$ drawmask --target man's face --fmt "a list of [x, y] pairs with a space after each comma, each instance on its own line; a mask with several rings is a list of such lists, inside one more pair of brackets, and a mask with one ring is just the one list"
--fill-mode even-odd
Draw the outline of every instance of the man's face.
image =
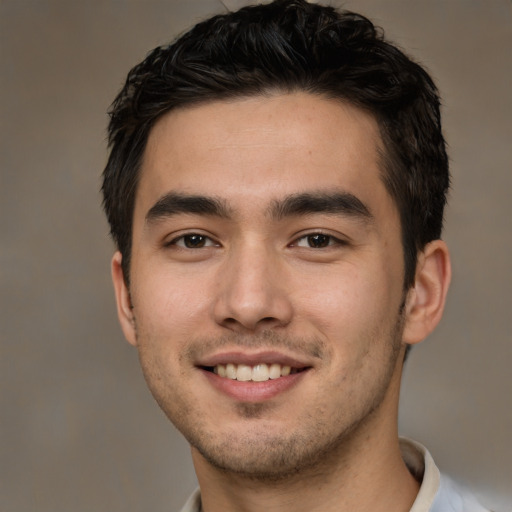
[[171, 112], [160, 119], [150, 134], [137, 192], [134, 216], [130, 293], [133, 310], [126, 309], [125, 334], [137, 346], [146, 381], [160, 406], [192, 445], [196, 461], [255, 476], [274, 478], [319, 462], [326, 454], [347, 448], [347, 440], [363, 432], [376, 434], [395, 424], [402, 351], [403, 262], [399, 216], [381, 180], [378, 162], [379, 131], [373, 118], [352, 106], [308, 94], [289, 94], [212, 103]]

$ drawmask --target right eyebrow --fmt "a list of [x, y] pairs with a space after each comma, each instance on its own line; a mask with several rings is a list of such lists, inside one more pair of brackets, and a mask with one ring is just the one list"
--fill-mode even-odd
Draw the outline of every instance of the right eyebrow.
[[195, 214], [207, 216], [214, 216], [224, 218], [231, 218], [231, 211], [227, 206], [223, 200], [214, 197], [199, 195], [193, 195], [171, 192], [161, 197], [147, 212], [145, 217], [146, 223], [150, 223], [179, 214]]

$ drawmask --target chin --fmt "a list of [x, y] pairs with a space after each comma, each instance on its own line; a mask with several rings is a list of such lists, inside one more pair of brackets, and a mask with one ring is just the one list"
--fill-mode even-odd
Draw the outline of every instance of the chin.
[[250, 432], [245, 432], [243, 436], [227, 434], [216, 440], [202, 435], [188, 437], [193, 448], [207, 464], [222, 472], [248, 479], [269, 483], [292, 478], [298, 474], [312, 474], [319, 472], [329, 458], [336, 456], [348, 431], [333, 439], [319, 428], [314, 432], [300, 432], [290, 433], [288, 428], [279, 433], [267, 425], [259, 429], [254, 429]]

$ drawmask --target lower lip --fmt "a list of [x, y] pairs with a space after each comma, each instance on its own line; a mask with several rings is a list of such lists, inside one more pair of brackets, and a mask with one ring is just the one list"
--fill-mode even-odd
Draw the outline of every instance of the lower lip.
[[239, 381], [219, 376], [213, 372], [201, 370], [212, 386], [226, 395], [238, 401], [243, 402], [255, 403], [265, 401], [271, 399], [295, 386], [309, 372], [306, 370], [286, 376], [261, 382], [249, 381]]

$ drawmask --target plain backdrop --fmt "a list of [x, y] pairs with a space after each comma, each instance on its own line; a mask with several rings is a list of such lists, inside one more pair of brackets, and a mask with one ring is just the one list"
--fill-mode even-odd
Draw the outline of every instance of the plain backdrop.
[[[177, 511], [196, 484], [187, 446], [157, 407], [143, 383], [135, 350], [124, 341], [117, 323], [108, 264], [113, 250], [100, 204], [100, 175], [106, 160], [106, 111], [129, 71], [153, 47], [165, 43], [203, 17], [225, 10], [220, 1], [126, 0], [0, 0], [0, 291], [0, 510], [7, 512], [96, 512]], [[400, 432], [427, 445], [441, 469], [473, 488], [485, 503], [499, 512], [512, 511], [512, 335], [511, 264], [512, 120], [512, 20], [510, 0], [347, 0], [344, 7], [366, 14], [385, 29], [388, 36], [425, 65], [438, 82], [444, 101], [443, 114], [453, 176], [445, 237], [452, 250], [454, 277], [445, 316], [436, 333], [412, 351], [405, 373], [400, 416]], [[248, 2], [223, 1], [231, 10]]]

